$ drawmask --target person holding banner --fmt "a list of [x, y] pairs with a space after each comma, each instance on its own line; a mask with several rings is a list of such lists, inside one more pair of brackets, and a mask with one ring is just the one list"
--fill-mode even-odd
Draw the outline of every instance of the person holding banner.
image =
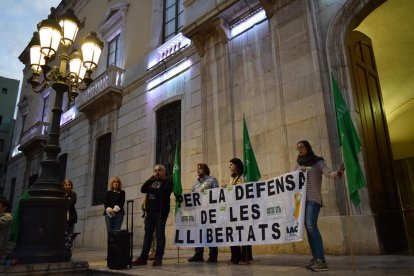
[[[198, 177], [195, 181], [192, 188], [192, 192], [199, 192], [201, 193], [209, 189], [218, 188], [219, 186], [218, 182], [216, 178], [210, 175], [210, 170], [207, 164], [203, 163], [197, 164], [197, 173]], [[188, 259], [189, 262], [203, 262], [204, 260], [203, 256], [204, 248], [202, 247], [196, 247], [194, 256]], [[218, 247], [209, 247], [209, 257], [206, 263], [216, 263], [218, 254]]]
[[[230, 246], [231, 254], [231, 259], [229, 264], [237, 264], [244, 265], [249, 264], [249, 262], [253, 260], [252, 253], [252, 248], [251, 244], [246, 246]], [[242, 161], [238, 158], [232, 158], [229, 163], [229, 167], [231, 175], [230, 185], [238, 185], [244, 183], [244, 166]], [[223, 189], [227, 187], [227, 185], [222, 185]]]
[[141, 188], [141, 192], [146, 194], [146, 212], [144, 224], [145, 224], [145, 230], [143, 246], [140, 256], [133, 261], [132, 264], [137, 266], [146, 265], [148, 258], [148, 254], [150, 250], [154, 231], [156, 231], [157, 246], [155, 260], [154, 258], [153, 266], [162, 266], [162, 258], [163, 258], [166, 240], [165, 235], [165, 227], [167, 218], [170, 211], [170, 198], [173, 188], [172, 181], [166, 178], [166, 170], [164, 166], [158, 163], [154, 168], [154, 174], [145, 182]]
[[317, 223], [319, 212], [322, 205], [322, 196], [321, 192], [322, 180], [322, 174], [330, 178], [335, 179], [342, 176], [344, 169], [343, 163], [341, 163], [336, 171], [328, 168], [323, 158], [315, 155], [309, 142], [305, 140], [297, 142], [297, 149], [298, 153], [296, 170], [307, 171], [306, 203], [305, 214], [305, 225], [307, 233], [309, 245], [312, 253], [312, 258], [309, 265], [305, 268], [315, 271], [327, 271], [327, 264], [325, 260], [322, 237], [318, 228]]

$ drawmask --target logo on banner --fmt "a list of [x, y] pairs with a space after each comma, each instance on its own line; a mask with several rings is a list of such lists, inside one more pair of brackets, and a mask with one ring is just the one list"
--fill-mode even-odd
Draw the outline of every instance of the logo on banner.
[[296, 192], [294, 196], [294, 200], [295, 210], [293, 215], [295, 219], [296, 222], [298, 222], [298, 218], [300, 213], [301, 203], [302, 196], [301, 192]]
[[292, 221], [287, 225], [286, 230], [288, 235], [287, 238], [290, 239], [295, 239], [298, 237], [299, 227], [299, 218], [301, 207], [302, 193], [300, 192], [296, 192], [293, 197], [293, 204]]
[[283, 216], [284, 212], [285, 212], [284, 209], [285, 209], [281, 202], [276, 202], [269, 205], [267, 206], [266, 211], [268, 217], [273, 217], [275, 218]]
[[179, 211], [181, 215], [180, 218], [182, 218], [178, 221], [176, 221], [177, 225], [186, 226], [194, 226], [195, 224], [195, 220], [196, 220], [195, 216], [193, 212], [183, 211], [181, 208]]

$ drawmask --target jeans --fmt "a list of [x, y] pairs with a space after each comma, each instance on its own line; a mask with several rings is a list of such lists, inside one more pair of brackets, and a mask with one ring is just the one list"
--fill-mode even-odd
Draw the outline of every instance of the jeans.
[[120, 214], [118, 214], [113, 217], [112, 218], [106, 215], [105, 214], [105, 219], [107, 230], [108, 231], [116, 230], [120, 230], [121, 228], [122, 223], [124, 218], [124, 215]]
[[321, 206], [317, 203], [309, 201], [306, 202], [305, 217], [305, 223], [308, 239], [309, 245], [314, 259], [325, 261], [324, 251], [322, 238], [319, 230], [317, 226], [317, 221]]
[[157, 242], [156, 249], [156, 254], [155, 259], [162, 259], [164, 252], [166, 240], [165, 235], [165, 228], [167, 217], [160, 214], [160, 212], [155, 212], [147, 211], [145, 218], [145, 230], [143, 247], [141, 252], [140, 259], [143, 260], [148, 260], [148, 254], [150, 250], [153, 237], [154, 231], [156, 231], [156, 238]]

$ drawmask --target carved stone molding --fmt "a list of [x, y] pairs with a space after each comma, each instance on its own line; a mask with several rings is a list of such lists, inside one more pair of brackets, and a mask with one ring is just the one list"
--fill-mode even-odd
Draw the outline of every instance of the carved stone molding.
[[266, 15], [266, 17], [270, 19], [273, 16], [274, 12], [274, 8], [275, 0], [259, 0], [259, 1], [261, 5], [265, 11]]
[[186, 8], [192, 5], [195, 1], [196, 0], [184, 0], [183, 3], [184, 7]]
[[[226, 44], [231, 38], [229, 25], [241, 19], [253, 11], [263, 8], [268, 19], [274, 15], [275, 0], [253, 0], [237, 1], [233, 0], [231, 1], [224, 1], [216, 5], [213, 9], [205, 11], [205, 13], [193, 22], [189, 22], [183, 29], [182, 32], [184, 36], [192, 40], [201, 58], [205, 52], [205, 45], [208, 39], [218, 34], [221, 42]], [[192, 7], [191, 4], [196, 4], [192, 1], [188, 0], [186, 3], [186, 8], [190, 9], [185, 12], [191, 12]]]
[[204, 35], [196, 34], [191, 37], [191, 38], [195, 47], [196, 47], [198, 53], [200, 57], [204, 56], [205, 51], [204, 47], [206, 39], [206, 37]]
[[230, 40], [230, 33], [227, 22], [223, 19], [221, 18], [219, 18], [215, 20], [213, 24], [214, 24], [216, 32], [219, 34], [222, 43], [227, 43], [228, 40]]

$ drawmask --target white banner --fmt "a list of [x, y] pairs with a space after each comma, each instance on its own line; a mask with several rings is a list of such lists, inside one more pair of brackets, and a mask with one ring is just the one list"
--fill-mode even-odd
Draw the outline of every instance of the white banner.
[[306, 197], [306, 173], [296, 171], [268, 180], [241, 184], [224, 188], [209, 189], [201, 193], [183, 193], [178, 199], [182, 204], [176, 215], [176, 222], [175, 245], [181, 247], [200, 247], [244, 245], [266, 244], [294, 242], [303, 240], [304, 220]]

